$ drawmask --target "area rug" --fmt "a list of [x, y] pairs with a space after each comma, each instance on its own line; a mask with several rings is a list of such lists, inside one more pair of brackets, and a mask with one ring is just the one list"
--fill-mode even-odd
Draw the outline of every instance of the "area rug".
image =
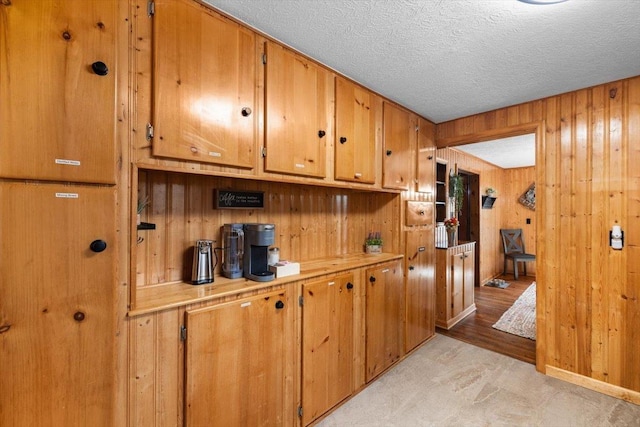
[[514, 303], [501, 317], [493, 326], [493, 328], [515, 335], [527, 338], [532, 340], [536, 340], [536, 284], [534, 281], [520, 296]]
[[501, 289], [503, 289], [507, 288], [510, 284], [510, 283], [504, 280], [500, 279], [492, 279], [487, 282], [484, 286], [493, 287]]

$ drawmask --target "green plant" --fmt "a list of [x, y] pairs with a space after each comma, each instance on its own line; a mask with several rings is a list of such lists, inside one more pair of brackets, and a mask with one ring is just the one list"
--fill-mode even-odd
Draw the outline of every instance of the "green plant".
[[454, 214], [459, 214], [462, 210], [463, 206], [464, 194], [464, 184], [462, 176], [458, 174], [451, 174], [449, 177], [449, 197], [454, 198]]
[[365, 245], [368, 246], [373, 246], [377, 245], [378, 246], [382, 246], [383, 244], [383, 240], [382, 240], [380, 232], [370, 232], [367, 237], [365, 241]]
[[138, 198], [137, 209], [137, 214], [141, 214], [144, 209], [148, 206], [150, 205], [149, 198], [148, 196], [143, 197], [145, 198], [139, 199]]

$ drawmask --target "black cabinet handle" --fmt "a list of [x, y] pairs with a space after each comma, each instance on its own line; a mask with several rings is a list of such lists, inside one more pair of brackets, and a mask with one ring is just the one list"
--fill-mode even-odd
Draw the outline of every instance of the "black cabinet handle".
[[386, 153], [387, 156], [391, 156], [392, 154], [392, 150], [387, 150]]
[[327, 133], [323, 130], [319, 130], [318, 133], [319, 138], [323, 138], [326, 134]]
[[105, 250], [108, 244], [104, 241], [99, 239], [98, 240], [94, 240], [90, 245], [90, 250], [94, 252], [99, 253]]
[[411, 271], [412, 271], [416, 268], [414, 266], [410, 266], [407, 268]]
[[377, 280], [376, 279], [374, 276], [371, 276], [369, 279], [370, 282], [373, 283]]
[[251, 108], [247, 107], [243, 107], [245, 108], [242, 108], [241, 113], [243, 117], [247, 117], [247, 116], [251, 115], [252, 111]]
[[353, 289], [354, 285], [350, 282], [348, 282], [346, 286], [346, 288], [350, 290]]
[[281, 301], [277, 301], [275, 304], [275, 308], [278, 309], [283, 309], [284, 307], [284, 303]]
[[109, 71], [107, 65], [103, 62], [99, 61], [95, 61], [97, 62], [92, 63], [91, 67], [93, 72], [97, 75], [101, 76], [105, 76], [107, 75]]
[[339, 141], [340, 141], [341, 144], [343, 144], [347, 142], [347, 138], [345, 137], [340, 137]]
[[428, 157], [428, 160], [432, 160], [433, 158], [432, 154], [431, 156], [430, 154]]

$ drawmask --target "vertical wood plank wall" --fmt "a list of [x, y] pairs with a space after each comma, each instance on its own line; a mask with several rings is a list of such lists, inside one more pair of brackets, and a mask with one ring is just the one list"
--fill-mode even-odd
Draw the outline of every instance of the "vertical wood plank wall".
[[[303, 261], [363, 252], [364, 239], [369, 231], [381, 231], [385, 244], [385, 252], [402, 253], [400, 226], [401, 198], [398, 194], [365, 192], [324, 187], [266, 182], [145, 170], [140, 170], [138, 192], [141, 199], [148, 197], [150, 205], [142, 212], [142, 221], [156, 224], [156, 230], [138, 231], [138, 244], [136, 248], [136, 285], [143, 286], [190, 279], [191, 266], [188, 262], [193, 246], [198, 239], [217, 240], [216, 247], [222, 246], [220, 228], [226, 223], [272, 223], [276, 225], [274, 246], [280, 247], [280, 259]], [[213, 209], [214, 189], [227, 189], [264, 192], [264, 209]], [[220, 273], [220, 261], [215, 272]]]
[[[627, 79], [444, 123], [437, 126], [437, 145], [441, 147], [452, 141], [535, 122], [543, 123], [544, 133], [537, 138], [536, 165], [537, 200], [536, 205], [538, 308], [537, 367], [541, 370], [566, 372], [574, 382], [584, 381], [590, 386], [616, 394], [616, 385], [632, 392], [627, 395], [617, 392], [622, 397], [640, 401], [640, 355], [638, 351], [640, 314], [640, 298], [639, 251], [640, 231], [637, 227], [640, 207], [640, 77]], [[616, 223], [625, 231], [624, 249], [620, 251], [609, 248], [609, 230]]]

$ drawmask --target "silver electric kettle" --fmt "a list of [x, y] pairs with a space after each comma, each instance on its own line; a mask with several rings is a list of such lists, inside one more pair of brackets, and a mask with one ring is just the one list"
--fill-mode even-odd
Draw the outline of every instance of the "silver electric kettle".
[[214, 257], [216, 257], [213, 246], [214, 240], [198, 240], [194, 248], [192, 275], [192, 284], [197, 285], [211, 283], [214, 281], [214, 268], [217, 263], [217, 259], [214, 264]]

